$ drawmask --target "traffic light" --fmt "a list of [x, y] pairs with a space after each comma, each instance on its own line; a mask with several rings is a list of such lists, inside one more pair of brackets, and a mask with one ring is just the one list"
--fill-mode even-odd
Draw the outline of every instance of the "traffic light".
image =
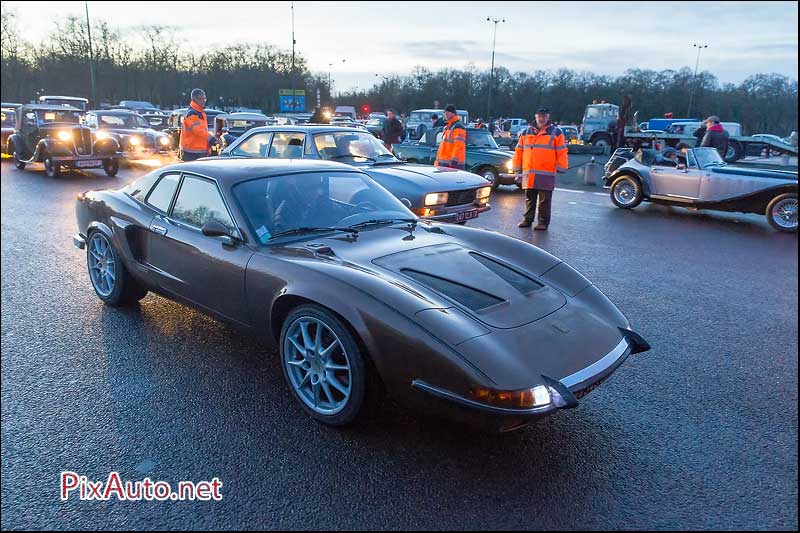
[[365, 105], [367, 104], [363, 105], [361, 109], [364, 114], [368, 114], [370, 112], [370, 108], [369, 105]]

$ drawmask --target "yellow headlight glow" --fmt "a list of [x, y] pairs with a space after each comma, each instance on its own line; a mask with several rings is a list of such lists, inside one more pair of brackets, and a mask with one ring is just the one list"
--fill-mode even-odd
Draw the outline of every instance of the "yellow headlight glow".
[[430, 206], [446, 204], [448, 199], [448, 193], [430, 193], [426, 195], [424, 206]]
[[134, 136], [130, 138], [129, 142], [132, 146], [136, 146], [140, 144], [140, 140], [139, 138]]
[[108, 138], [108, 133], [104, 131], [97, 131], [95, 135], [96, 139], [100, 140], [104, 140]]
[[509, 160], [506, 165], [506, 167], [509, 172], [513, 171], [513, 160]]
[[71, 132], [61, 130], [63, 131], [59, 131], [57, 135], [59, 139], [63, 141], [67, 141], [71, 139]]
[[477, 190], [476, 198], [480, 199], [489, 197], [491, 193], [491, 187], [489, 186], [487, 187], [483, 187]]
[[159, 142], [164, 146], [166, 146], [170, 144], [170, 141], [168, 137], [164, 136], [165, 137], [161, 137]]

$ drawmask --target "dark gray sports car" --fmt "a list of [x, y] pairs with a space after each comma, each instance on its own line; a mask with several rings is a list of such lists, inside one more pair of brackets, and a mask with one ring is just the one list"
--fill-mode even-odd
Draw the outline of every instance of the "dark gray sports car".
[[497, 233], [420, 219], [361, 170], [334, 162], [243, 159], [213, 159], [169, 166], [155, 171], [122, 189], [86, 192], [78, 196], [76, 245], [86, 251], [89, 278], [99, 299], [113, 306], [136, 302], [150, 290], [184, 303], [248, 331], [279, 350], [286, 381], [302, 407], [317, 420], [334, 426], [352, 422], [374, 394], [384, 392], [427, 412], [438, 411], [505, 431], [523, 426], [532, 419], [570, 407], [609, 376], [630, 355], [650, 348], [631, 328], [627, 319], [595, 286], [568, 265], [536, 247]]

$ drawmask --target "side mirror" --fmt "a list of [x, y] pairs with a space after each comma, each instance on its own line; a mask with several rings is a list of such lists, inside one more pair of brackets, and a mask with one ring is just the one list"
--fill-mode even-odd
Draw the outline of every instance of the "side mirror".
[[225, 244], [233, 245], [234, 241], [231, 235], [231, 231], [223, 224], [215, 219], [211, 219], [204, 224], [201, 231], [202, 231], [203, 235], [211, 237], [222, 237]]
[[400, 199], [401, 203], [409, 209], [411, 209], [412, 208], [412, 204], [409, 199], [408, 199], [404, 197]]

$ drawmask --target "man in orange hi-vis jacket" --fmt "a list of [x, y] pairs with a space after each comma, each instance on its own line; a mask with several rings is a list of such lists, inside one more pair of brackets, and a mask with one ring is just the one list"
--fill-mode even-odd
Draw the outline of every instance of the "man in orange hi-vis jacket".
[[549, 110], [541, 106], [536, 112], [536, 124], [529, 127], [520, 134], [513, 161], [513, 168], [526, 194], [526, 206], [524, 216], [518, 227], [531, 227], [535, 213], [539, 218], [534, 230], [547, 230], [551, 216], [551, 203], [556, 174], [566, 172], [568, 168], [567, 148], [562, 131], [550, 122]]
[[204, 110], [206, 102], [206, 95], [202, 89], [193, 89], [191, 93], [191, 99], [188, 110], [183, 120], [180, 139], [180, 153], [182, 161], [191, 161], [209, 155], [211, 145], [217, 144], [216, 138], [208, 131], [207, 117]]
[[446, 122], [434, 165], [438, 167], [447, 167], [457, 169], [464, 170], [465, 166], [466, 152], [466, 130], [463, 123], [457, 114], [455, 106], [449, 105], [444, 108], [444, 117]]

